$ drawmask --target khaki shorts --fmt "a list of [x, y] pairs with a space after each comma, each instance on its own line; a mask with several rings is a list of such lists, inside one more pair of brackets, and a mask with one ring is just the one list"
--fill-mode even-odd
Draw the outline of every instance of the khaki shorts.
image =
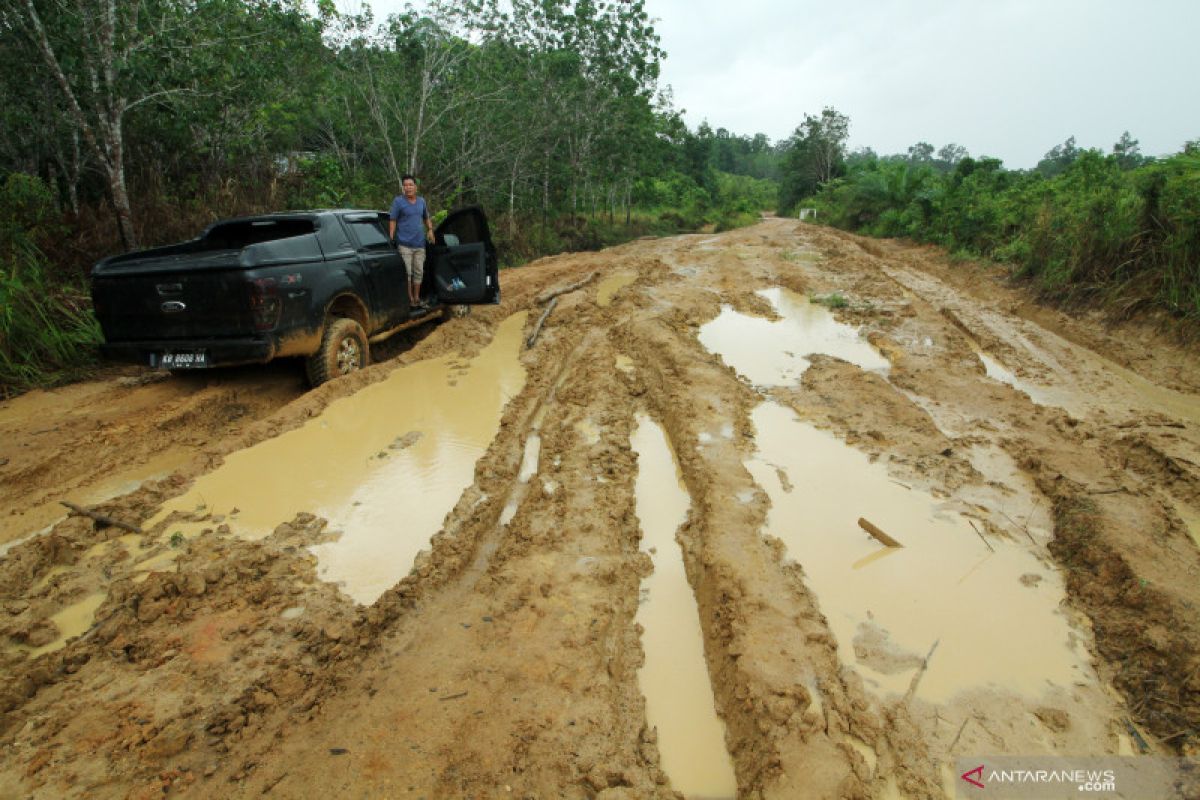
[[423, 269], [426, 255], [424, 247], [414, 248], [398, 245], [398, 250], [408, 271], [410, 283], [421, 284], [423, 279]]

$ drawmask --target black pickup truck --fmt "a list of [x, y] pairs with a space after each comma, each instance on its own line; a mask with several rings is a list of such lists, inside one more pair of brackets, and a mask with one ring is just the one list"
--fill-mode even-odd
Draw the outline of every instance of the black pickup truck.
[[265, 362], [284, 356], [305, 357], [309, 381], [314, 386], [367, 365], [370, 345], [400, 330], [462, 305], [499, 303], [498, 262], [485, 215], [476, 207], [452, 212], [435, 230], [435, 243], [428, 246], [421, 295], [429, 308], [410, 308], [405, 265], [388, 238], [388, 216], [384, 211], [330, 210], [282, 213], [218, 221], [192, 241], [106, 258], [92, 267], [93, 308], [104, 333], [104, 356], [173, 370]]

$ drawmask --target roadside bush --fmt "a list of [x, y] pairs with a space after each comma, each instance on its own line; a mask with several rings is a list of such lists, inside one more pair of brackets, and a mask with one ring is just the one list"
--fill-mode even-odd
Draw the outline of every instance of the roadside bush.
[[1108, 301], [1128, 312], [1140, 306], [1156, 306], [1192, 323], [1200, 323], [1200, 153], [1188, 151], [1132, 169], [1117, 157], [1086, 150], [1051, 179], [1037, 172], [1006, 171], [999, 160], [965, 158], [946, 174], [896, 159], [874, 159], [856, 164], [846, 176], [829, 182], [816, 197], [801, 204], [818, 208], [818, 219], [835, 226], [872, 235], [903, 237], [940, 244], [949, 250], [1009, 263], [1016, 274], [1032, 279], [1045, 295], [1066, 300], [1093, 299]]
[[6, 397], [34, 386], [48, 384], [84, 370], [95, 362], [95, 346], [100, 340], [99, 326], [90, 310], [90, 302], [82, 287], [69, 284], [54, 285], [48, 280], [45, 259], [36, 243], [37, 237], [43, 234], [54, 219], [52, 197], [48, 189], [39, 179], [14, 173], [7, 177], [0, 189], [0, 394]]

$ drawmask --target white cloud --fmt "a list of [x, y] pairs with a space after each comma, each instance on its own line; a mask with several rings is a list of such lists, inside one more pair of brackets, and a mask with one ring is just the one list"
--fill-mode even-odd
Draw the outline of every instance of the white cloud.
[[[661, 80], [674, 88], [674, 101], [693, 128], [703, 119], [738, 134], [765, 133], [775, 141], [789, 135], [807, 114], [831, 104], [851, 118], [851, 146], [870, 146], [880, 153], [902, 152], [915, 141], [962, 144], [974, 154], [999, 156], [1011, 167], [1031, 167], [1047, 150], [1074, 134], [1080, 146], [1109, 148], [1127, 128], [1148, 155], [1176, 152], [1186, 140], [1200, 138], [1200, 49], [1194, 42], [1200, 27], [1200, 0], [1181, 0], [865, 0], [842, 2], [805, 0], [645, 0], [667, 54]], [[345, 4], [370, 2], [380, 19], [405, 5], [401, 0], [338, 0]]]
[[958, 142], [976, 154], [997, 155], [1012, 167], [1031, 167], [1049, 148], [1075, 134], [1081, 146], [1109, 148], [1126, 128], [1141, 140], [1143, 153], [1176, 152], [1185, 140], [1200, 136], [1200, 50], [1192, 41], [1200, 25], [1200, 4], [1189, 0], [1163, 0], [1134, 4], [1105, 0], [993, 1], [931, 0], [841, 3], [749, 1], [733, 6], [698, 0], [647, 0], [648, 12], [661, 19], [658, 28], [669, 56], [662, 73], [693, 126], [703, 119], [741, 134], [763, 132], [776, 139], [788, 136], [804, 116], [830, 103], [852, 118], [851, 143], [885, 152], [902, 152], [915, 141]]

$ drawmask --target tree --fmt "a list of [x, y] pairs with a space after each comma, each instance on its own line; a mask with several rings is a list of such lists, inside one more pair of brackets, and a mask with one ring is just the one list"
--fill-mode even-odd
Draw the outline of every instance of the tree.
[[253, 53], [252, 40], [261, 38], [261, 31], [248, 31], [247, 23], [272, 16], [280, 9], [270, 0], [250, 0], [234, 3], [223, 0], [140, 0], [136, 3], [111, 0], [0, 0], [3, 21], [23, 36], [64, 105], [62, 119], [70, 130], [69, 138], [79, 138], [103, 174], [123, 245], [132, 249], [139, 243], [125, 175], [128, 155], [127, 128], [132, 112], [172, 104], [185, 95], [220, 94], [228, 89], [211, 78], [212, 73], [244, 53]]
[[964, 147], [958, 144], [950, 143], [941, 148], [938, 152], [937, 157], [934, 163], [940, 170], [947, 171], [953, 170], [958, 163], [969, 156], [968, 150]]
[[1129, 131], [1125, 131], [1113, 146], [1112, 155], [1122, 169], [1127, 170], [1136, 168], [1144, 164], [1148, 159], [1141, 155], [1138, 140], [1132, 138]]
[[908, 160], [910, 164], [917, 165], [927, 165], [932, 163], [935, 150], [934, 146], [927, 142], [921, 141], [908, 148]]
[[1072, 135], [1062, 144], [1056, 146], [1046, 153], [1034, 169], [1046, 177], [1053, 177], [1065, 171], [1081, 154], [1082, 150], [1076, 146], [1076, 138]]
[[806, 113], [804, 121], [796, 130], [787, 145], [781, 184], [780, 209], [789, 209], [800, 199], [811, 195], [822, 185], [836, 177], [844, 168], [845, 150], [849, 132], [850, 119], [832, 107], [825, 107], [818, 117]]

